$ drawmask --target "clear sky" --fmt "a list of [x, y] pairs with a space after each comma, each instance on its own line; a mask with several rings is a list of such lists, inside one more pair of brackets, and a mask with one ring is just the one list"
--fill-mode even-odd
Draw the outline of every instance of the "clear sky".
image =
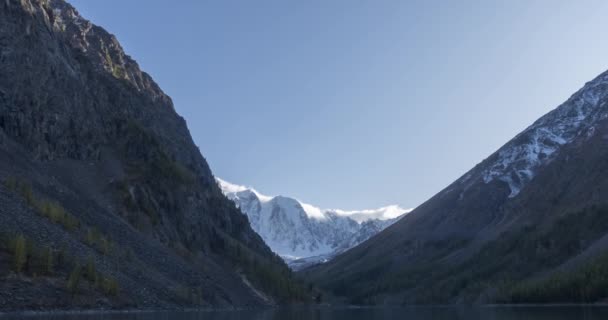
[[124, 47], [173, 99], [178, 112], [185, 117], [194, 139], [216, 175], [230, 182], [252, 186], [266, 194], [291, 196], [324, 208], [359, 209], [395, 204], [408, 208], [419, 205], [473, 167], [543, 114], [556, 107], [584, 84], [608, 67], [608, 1], [559, 1], [555, 0], [471, 1], [394, 1], [310, 0], [306, 1], [192, 0], [70, 0], [83, 15], [116, 35]]

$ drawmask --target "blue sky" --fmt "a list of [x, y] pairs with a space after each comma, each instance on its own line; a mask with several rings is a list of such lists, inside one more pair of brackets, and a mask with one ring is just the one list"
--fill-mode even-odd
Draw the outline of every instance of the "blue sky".
[[510, 1], [340, 1], [266, 1], [70, 0], [82, 15], [116, 35], [124, 47], [173, 99], [178, 112], [185, 117], [194, 139], [216, 175], [230, 182], [252, 186], [266, 194], [291, 196], [324, 208], [360, 209], [395, 204], [410, 208], [419, 205], [474, 166], [539, 117], [557, 106], [583, 85], [608, 67], [608, 42], [604, 37], [608, 28], [607, 1], [514, 0]]

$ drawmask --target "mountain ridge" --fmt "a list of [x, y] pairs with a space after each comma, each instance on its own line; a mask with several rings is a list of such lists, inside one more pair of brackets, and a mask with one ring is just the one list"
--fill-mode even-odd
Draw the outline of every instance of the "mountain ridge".
[[[604, 72], [586, 84], [565, 102], [538, 120], [491, 155], [405, 217], [379, 234], [326, 264], [304, 271], [303, 275], [336, 294], [356, 303], [369, 304], [483, 303], [506, 302], [592, 302], [603, 299], [601, 295], [569, 296], [563, 292], [576, 291], [580, 280], [569, 280], [568, 285], [575, 287], [554, 288], [539, 280], [554, 276], [569, 279], [582, 279], [575, 272], [591, 264], [607, 250], [600, 240], [608, 231], [608, 226], [603, 221], [606, 203], [602, 196], [608, 192], [606, 173], [608, 166], [604, 160], [608, 151], [606, 140], [608, 127], [608, 73]], [[595, 256], [586, 254], [586, 260], [574, 258], [594, 247]], [[539, 292], [532, 298], [530, 291]]]
[[[7, 0], [0, 3], [0, 154], [0, 195], [3, 205], [0, 215], [0, 263], [2, 309], [125, 308], [241, 307], [285, 303], [306, 299], [287, 267], [265, 244], [234, 205], [221, 192], [206, 161], [194, 143], [183, 118], [176, 113], [172, 101], [121, 47], [116, 37], [80, 16], [74, 7], [62, 0]], [[25, 255], [26, 265], [6, 266], [11, 259]], [[51, 261], [51, 266], [40, 271], [40, 260]], [[20, 288], [19, 294], [10, 294], [13, 287]], [[262, 292], [270, 299], [263, 299], [255, 292]]]
[[291, 265], [299, 265], [302, 259], [310, 263], [316, 261], [326, 261], [335, 255], [346, 250], [376, 234], [398, 220], [411, 210], [403, 209], [396, 205], [388, 206], [373, 210], [355, 210], [349, 211], [334, 209], [321, 209], [293, 198], [282, 196], [267, 196], [252, 188], [236, 185], [216, 177], [220, 187], [228, 198], [234, 201], [239, 208], [247, 215], [253, 228], [265, 241], [275, 253], [282, 257]]

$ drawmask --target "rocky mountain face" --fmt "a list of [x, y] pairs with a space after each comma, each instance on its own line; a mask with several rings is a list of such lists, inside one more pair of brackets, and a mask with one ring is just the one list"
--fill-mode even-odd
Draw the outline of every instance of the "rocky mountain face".
[[[23, 296], [14, 296], [8, 288], [0, 288], [0, 308], [118, 307], [123, 306], [166, 308], [185, 306], [238, 306], [268, 304], [297, 300], [299, 290], [286, 266], [251, 228], [246, 217], [221, 193], [205, 160], [193, 142], [185, 122], [175, 111], [171, 100], [122, 48], [114, 36], [80, 16], [76, 10], [63, 0], [7, 0], [0, 3], [0, 179], [4, 182], [0, 187], [0, 277], [8, 277], [0, 287], [22, 281]], [[44, 252], [49, 276], [42, 282], [23, 280], [34, 273], [36, 252]], [[37, 296], [54, 289], [56, 301], [45, 301]], [[4, 268], [2, 263], [16, 259], [14, 266]], [[111, 284], [120, 290], [108, 290]]]
[[281, 196], [269, 197], [258, 192], [254, 189], [236, 185], [217, 179], [220, 187], [226, 196], [230, 199], [247, 215], [253, 229], [258, 233], [274, 252], [281, 256], [291, 267], [296, 269], [315, 263], [324, 262], [366, 240], [397, 221], [405, 213], [409, 211], [396, 206], [390, 206], [374, 210], [349, 211], [337, 210], [323, 210], [292, 198]]
[[337, 295], [358, 303], [383, 304], [490, 302], [589, 302], [604, 301], [608, 293], [601, 289], [605, 284], [604, 277], [608, 272], [608, 259], [604, 256], [608, 245], [608, 138], [608, 73], [603, 73], [577, 92], [563, 104], [540, 119], [462, 177], [402, 219], [375, 237], [327, 263], [308, 271], [304, 274]]

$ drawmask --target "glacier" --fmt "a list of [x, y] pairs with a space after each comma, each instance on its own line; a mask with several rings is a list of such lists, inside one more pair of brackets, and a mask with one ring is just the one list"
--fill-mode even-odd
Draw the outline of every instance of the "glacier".
[[226, 196], [234, 202], [248, 218], [252, 227], [273, 251], [281, 257], [293, 268], [300, 268], [309, 264], [329, 261], [335, 255], [345, 251], [368, 239], [392, 224], [410, 211], [397, 205], [393, 205], [371, 210], [358, 210], [322, 209], [290, 197], [282, 196], [267, 196], [250, 187], [238, 185], [216, 178], [218, 185]]

